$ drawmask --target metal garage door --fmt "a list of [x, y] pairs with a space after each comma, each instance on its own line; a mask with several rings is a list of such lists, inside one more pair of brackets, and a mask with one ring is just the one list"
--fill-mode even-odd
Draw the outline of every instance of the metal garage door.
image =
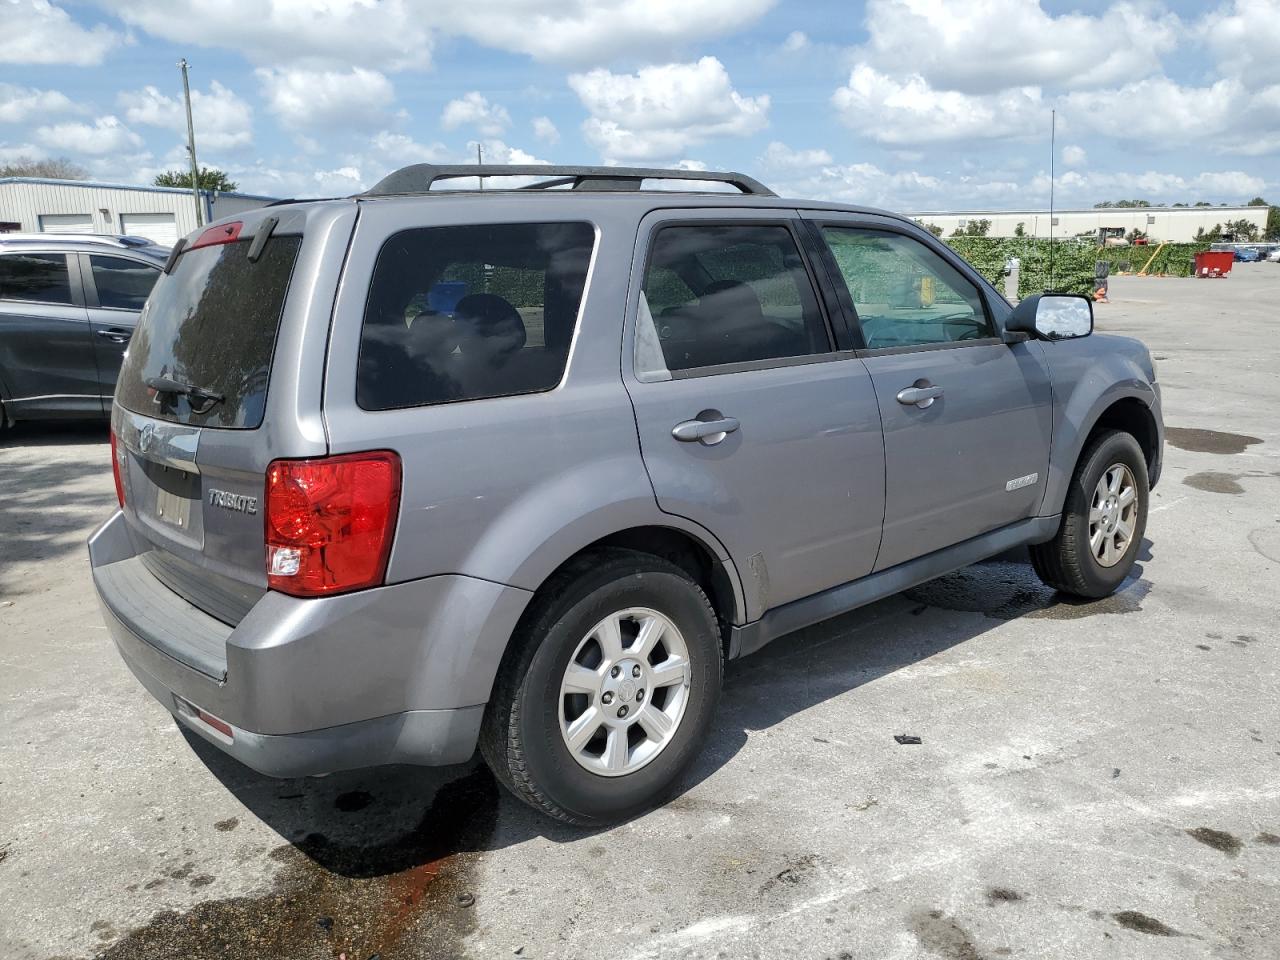
[[51, 233], [93, 233], [93, 219], [91, 214], [58, 214], [54, 215], [39, 215], [40, 231]]
[[121, 214], [122, 233], [129, 235], [145, 237], [159, 244], [171, 247], [176, 243], [178, 237], [174, 213], [140, 213], [138, 214]]

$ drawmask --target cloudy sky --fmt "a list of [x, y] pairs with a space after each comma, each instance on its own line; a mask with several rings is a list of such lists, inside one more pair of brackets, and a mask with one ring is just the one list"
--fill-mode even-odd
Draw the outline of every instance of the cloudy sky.
[[0, 0], [0, 162], [19, 156], [68, 156], [102, 180], [140, 182], [184, 162], [179, 57], [191, 60], [198, 156], [230, 173], [243, 190], [278, 196], [349, 195], [405, 162], [465, 162], [481, 142], [489, 162], [631, 163], [741, 169], [790, 194], [915, 210], [1023, 208], [1047, 204], [1050, 110], [1058, 110], [1057, 187], [1060, 208], [1135, 196], [1158, 202], [1242, 202], [1257, 194], [1280, 198], [1280, 0], [1124, 0], [865, 0], [297, 0]]

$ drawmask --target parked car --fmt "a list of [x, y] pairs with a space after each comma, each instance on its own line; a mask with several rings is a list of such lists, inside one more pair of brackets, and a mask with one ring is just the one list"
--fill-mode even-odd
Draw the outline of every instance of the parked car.
[[1238, 262], [1260, 262], [1263, 258], [1261, 251], [1256, 248], [1250, 247], [1237, 247], [1234, 251], [1234, 259]]
[[[1072, 597], [1103, 598], [1124, 583], [1139, 553], [1163, 444], [1159, 386], [1148, 350], [1136, 340], [1092, 333], [1092, 305], [1084, 296], [1034, 296], [1014, 307], [951, 250], [907, 218], [860, 207], [783, 199], [741, 174], [586, 167], [434, 167], [418, 164], [349, 199], [289, 203], [243, 214], [185, 239], [149, 301], [122, 373], [111, 420], [118, 509], [89, 541], [93, 574], [111, 636], [136, 678], [190, 731], [264, 774], [294, 776], [388, 763], [443, 764], [467, 761], [477, 746], [501, 782], [538, 810], [576, 824], [607, 823], [643, 810], [671, 792], [711, 729], [725, 661], [755, 652], [777, 637], [1022, 544], [1045, 582]], [[485, 191], [431, 190], [443, 178], [485, 175]], [[503, 174], [542, 178], [532, 189], [492, 189]], [[685, 193], [644, 189], [655, 178], [684, 180]], [[697, 191], [717, 180], [741, 193]]]
[[51, 234], [1, 234], [0, 239], [0, 428], [17, 420], [63, 418], [102, 418], [108, 416], [119, 368], [140, 311], [170, 251], [144, 238], [123, 236]]
[[1269, 262], [1280, 262], [1280, 247], [1272, 250], [1267, 254], [1266, 259]]

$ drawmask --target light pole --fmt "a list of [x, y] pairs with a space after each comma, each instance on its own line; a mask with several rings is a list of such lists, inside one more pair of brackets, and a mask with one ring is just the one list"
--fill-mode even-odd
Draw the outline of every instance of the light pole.
[[182, 76], [186, 114], [188, 139], [187, 148], [190, 160], [192, 184], [192, 191], [195, 205], [196, 223], [198, 227], [204, 225], [203, 208], [198, 182], [199, 172], [196, 154], [193, 121], [188, 75], [188, 63], [184, 57], [179, 63]]

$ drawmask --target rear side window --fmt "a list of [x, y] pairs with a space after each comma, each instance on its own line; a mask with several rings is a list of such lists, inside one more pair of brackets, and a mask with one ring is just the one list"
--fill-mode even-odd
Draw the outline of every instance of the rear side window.
[[160, 268], [129, 259], [108, 256], [90, 255], [91, 272], [100, 307], [137, 311], [141, 310], [150, 292], [160, 275]]
[[588, 223], [562, 222], [428, 227], [401, 231], [387, 240], [377, 257], [365, 312], [358, 359], [357, 402], [365, 410], [383, 410], [552, 390], [562, 378], [577, 319], [595, 238], [594, 228]]
[[[123, 407], [145, 415], [199, 426], [252, 429], [261, 425], [276, 338], [301, 236], [272, 236], [255, 262], [248, 259], [249, 240], [195, 248], [182, 253], [169, 276], [161, 276], [143, 310], [118, 380], [116, 399]], [[161, 376], [222, 397], [203, 412], [197, 412], [184, 396], [148, 387], [148, 381]]]
[[636, 367], [640, 379], [664, 379], [673, 371], [829, 353], [830, 345], [826, 327], [796, 242], [787, 226], [779, 225], [683, 225], [660, 228], [653, 242], [644, 280], [637, 334]]
[[67, 260], [64, 254], [31, 254], [0, 255], [0, 299], [7, 299], [58, 304], [72, 304], [72, 300]]

